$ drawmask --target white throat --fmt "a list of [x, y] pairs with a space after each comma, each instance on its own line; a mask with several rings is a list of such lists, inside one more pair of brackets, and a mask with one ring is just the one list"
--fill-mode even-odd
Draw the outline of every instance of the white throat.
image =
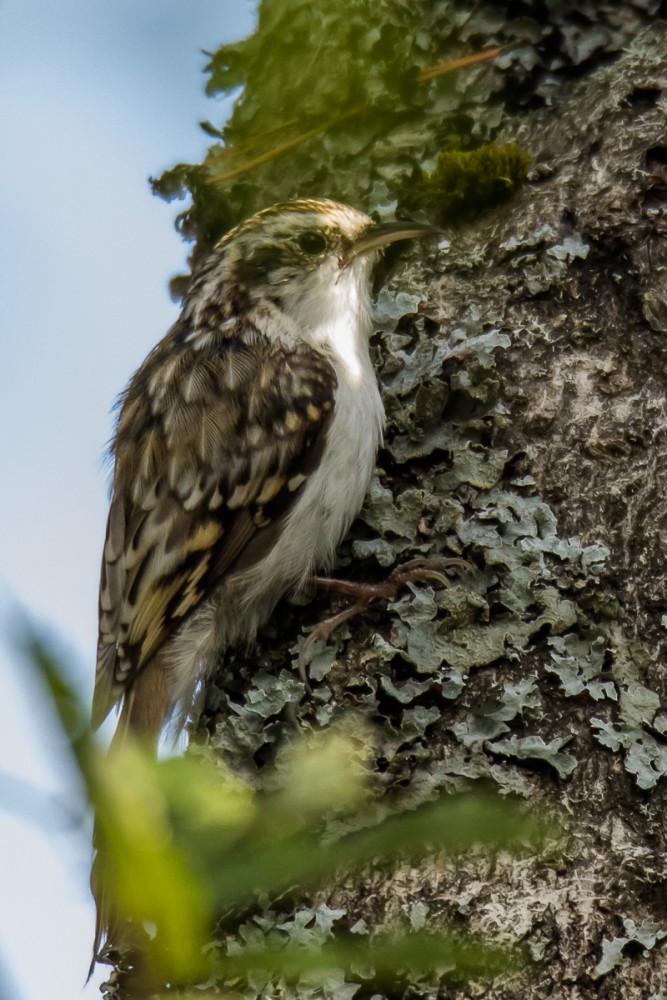
[[352, 388], [361, 387], [372, 370], [369, 354], [368, 343], [372, 327], [370, 291], [370, 270], [373, 262], [367, 258], [360, 258], [348, 267], [340, 268], [337, 261], [331, 261], [331, 266], [324, 266], [311, 273], [303, 283], [285, 289], [283, 304], [284, 309], [297, 326], [300, 337], [317, 349], [327, 351], [336, 370]]

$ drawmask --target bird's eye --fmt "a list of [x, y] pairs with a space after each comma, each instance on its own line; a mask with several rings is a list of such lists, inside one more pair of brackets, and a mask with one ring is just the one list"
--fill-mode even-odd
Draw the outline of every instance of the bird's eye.
[[325, 236], [321, 233], [317, 231], [306, 231], [299, 235], [296, 241], [300, 249], [305, 253], [312, 256], [317, 256], [323, 253], [327, 248], [327, 241]]

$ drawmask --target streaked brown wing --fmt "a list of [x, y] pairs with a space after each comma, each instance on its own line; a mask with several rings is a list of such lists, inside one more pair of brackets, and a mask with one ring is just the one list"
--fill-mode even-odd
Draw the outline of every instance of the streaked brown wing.
[[163, 341], [134, 376], [122, 404], [114, 445], [116, 468], [101, 574], [97, 673], [93, 706], [93, 725], [99, 725], [115, 702], [166, 639], [210, 593], [223, 576], [244, 555], [261, 556], [260, 536], [283, 517], [317, 463], [334, 403], [336, 380], [332, 366], [319, 354], [304, 346], [292, 351], [277, 348], [258, 335], [191, 347], [182, 331], [177, 330]]

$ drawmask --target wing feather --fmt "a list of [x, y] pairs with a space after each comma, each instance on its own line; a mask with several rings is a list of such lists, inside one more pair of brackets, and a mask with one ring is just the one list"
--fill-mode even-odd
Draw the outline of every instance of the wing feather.
[[288, 350], [259, 336], [205, 337], [195, 349], [187, 332], [177, 326], [148, 358], [132, 380], [122, 402], [114, 444], [115, 462], [114, 485], [101, 573], [98, 660], [92, 722], [97, 726], [167, 639], [238, 562], [261, 557], [261, 537], [271, 538], [321, 455], [335, 396], [336, 380], [332, 365], [320, 354], [305, 346]]

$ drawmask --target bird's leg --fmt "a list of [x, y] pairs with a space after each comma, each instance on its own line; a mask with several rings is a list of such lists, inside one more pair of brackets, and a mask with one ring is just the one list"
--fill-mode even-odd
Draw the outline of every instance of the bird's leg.
[[456, 568], [471, 571], [472, 567], [467, 561], [459, 558], [440, 559], [419, 557], [394, 568], [385, 581], [373, 584], [322, 577], [314, 577], [311, 582], [320, 588], [333, 591], [356, 598], [363, 608], [377, 599], [393, 600], [408, 582], [435, 581], [446, 587], [450, 581], [443, 571], [450, 568]]
[[447, 587], [450, 581], [443, 571], [454, 568], [472, 571], [470, 563], [460, 558], [429, 558], [421, 557], [409, 561], [395, 568], [384, 581], [376, 584], [314, 576], [311, 581], [317, 587], [342, 594], [355, 599], [353, 604], [343, 611], [322, 621], [315, 626], [302, 646], [299, 654], [298, 665], [299, 674], [309, 688], [306, 671], [306, 655], [317, 641], [326, 641], [334, 630], [341, 624], [363, 611], [375, 600], [382, 599], [389, 601], [394, 600], [405, 585], [411, 582], [432, 581]]

